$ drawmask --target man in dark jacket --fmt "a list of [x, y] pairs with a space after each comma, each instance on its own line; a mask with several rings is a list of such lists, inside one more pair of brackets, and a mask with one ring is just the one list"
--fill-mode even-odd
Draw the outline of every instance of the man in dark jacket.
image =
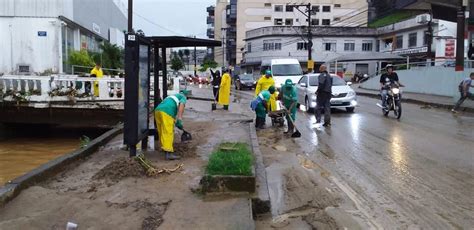
[[325, 65], [321, 65], [320, 69], [320, 74], [318, 78], [319, 82], [317, 91], [316, 92], [317, 98], [316, 115], [316, 119], [317, 123], [321, 123], [321, 112], [324, 108], [324, 122], [323, 126], [327, 127], [331, 125], [330, 119], [331, 107], [330, 101], [332, 94], [332, 78], [327, 71], [327, 67]]
[[218, 97], [219, 87], [221, 83], [221, 76], [219, 70], [215, 72], [211, 71], [213, 70], [211, 68], [210, 71], [212, 76], [212, 80], [211, 83], [213, 87], [213, 94], [216, 101], [217, 101]]

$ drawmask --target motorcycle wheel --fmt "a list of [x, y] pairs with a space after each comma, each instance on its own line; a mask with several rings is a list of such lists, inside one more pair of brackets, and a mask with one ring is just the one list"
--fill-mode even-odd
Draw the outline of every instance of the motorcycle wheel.
[[394, 109], [394, 112], [397, 119], [400, 119], [401, 118], [402, 110], [401, 104], [402, 103], [398, 102]]
[[386, 109], [382, 109], [383, 115], [387, 117], [389, 115], [390, 109], [388, 109], [389, 108], [393, 107], [392, 106], [390, 102], [388, 102], [386, 103], [387, 107], [388, 108]]

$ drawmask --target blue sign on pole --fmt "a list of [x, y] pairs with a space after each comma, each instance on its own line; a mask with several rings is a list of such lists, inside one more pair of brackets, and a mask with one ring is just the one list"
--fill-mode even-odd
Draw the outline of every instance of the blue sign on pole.
[[47, 31], [38, 31], [38, 33], [37, 33], [39, 37], [46, 37], [47, 35]]

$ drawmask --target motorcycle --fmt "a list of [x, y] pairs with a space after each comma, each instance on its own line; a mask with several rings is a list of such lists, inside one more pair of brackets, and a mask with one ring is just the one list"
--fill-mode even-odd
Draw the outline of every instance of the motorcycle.
[[387, 91], [386, 103], [386, 108], [379, 104], [376, 104], [382, 109], [384, 116], [388, 116], [391, 110], [392, 111], [393, 111], [396, 118], [400, 119], [402, 112], [401, 99], [401, 95], [400, 86], [399, 86], [395, 84], [390, 84], [385, 87]]

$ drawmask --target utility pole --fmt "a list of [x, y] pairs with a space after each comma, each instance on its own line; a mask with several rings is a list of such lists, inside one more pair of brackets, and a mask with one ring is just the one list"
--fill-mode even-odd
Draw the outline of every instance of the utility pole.
[[457, 28], [456, 55], [456, 66], [455, 70], [458, 71], [464, 71], [464, 50], [465, 28], [465, 11], [467, 3], [467, 1], [465, 0], [459, 0], [459, 6], [457, 14]]
[[[426, 41], [427, 47], [427, 55], [430, 62], [429, 66], [434, 66], [435, 63], [434, 62], [432, 47], [433, 41], [433, 30], [432, 23], [433, 19], [433, 15], [430, 11], [430, 19], [427, 24], [428, 28], [427, 28], [428, 30], [425, 35], [426, 38], [424, 38], [428, 40]], [[408, 67], [409, 69], [409, 66]]]
[[[311, 8], [311, 3], [307, 3], [309, 4], [288, 4], [285, 6], [291, 6], [295, 8], [305, 16], [307, 17], [308, 25], [307, 37], [308, 41], [307, 40], [308, 58], [308, 72], [312, 72], [314, 67], [314, 63], [312, 59], [312, 50], [313, 44], [312, 39], [311, 20], [312, 9]], [[305, 11], [300, 10], [299, 7], [306, 7]]]
[[128, 0], [128, 33], [132, 33], [133, 29], [133, 0]]
[[[196, 46], [194, 46], [194, 76], [198, 75], [197, 74], [197, 67], [196, 52]], [[193, 37], [196, 38], [196, 36]]]

